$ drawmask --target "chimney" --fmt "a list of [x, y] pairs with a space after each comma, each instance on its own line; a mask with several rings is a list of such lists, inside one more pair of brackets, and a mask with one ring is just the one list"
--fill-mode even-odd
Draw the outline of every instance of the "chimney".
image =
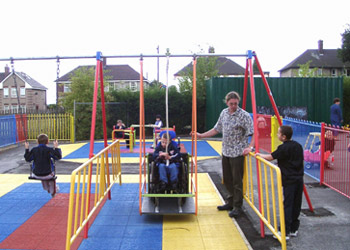
[[8, 65], [6, 63], [5, 70], [5, 76], [6, 76], [10, 73], [10, 69]]
[[319, 40], [318, 43], [318, 51], [320, 55], [323, 55], [324, 53], [323, 44], [323, 40]]

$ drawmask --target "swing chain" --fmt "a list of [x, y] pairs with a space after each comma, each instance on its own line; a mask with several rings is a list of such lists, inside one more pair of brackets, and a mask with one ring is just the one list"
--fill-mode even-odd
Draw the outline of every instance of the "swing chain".
[[21, 106], [19, 93], [18, 86], [16, 78], [16, 75], [14, 65], [14, 61], [12, 57], [11, 58], [11, 64], [12, 74], [16, 91], [17, 98], [17, 102], [18, 106], [16, 107], [18, 108], [17, 111], [20, 115], [22, 126], [23, 134], [25, 138], [25, 142], [27, 142], [27, 134], [26, 132], [24, 119], [22, 114], [22, 110]]
[[57, 81], [59, 79], [60, 71], [60, 59], [58, 55], [57, 57]]
[[[56, 142], [58, 138], [58, 95], [57, 98], [56, 102], [55, 119], [55, 131], [54, 135]], [[57, 57], [57, 77], [56, 84], [58, 84], [59, 77], [60, 73], [60, 59], [58, 55]], [[58, 91], [57, 87], [56, 86], [56, 91]]]

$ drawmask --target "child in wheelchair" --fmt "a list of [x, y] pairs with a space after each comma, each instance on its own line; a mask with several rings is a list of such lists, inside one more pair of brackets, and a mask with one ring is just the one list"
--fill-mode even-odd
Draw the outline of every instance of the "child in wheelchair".
[[181, 157], [179, 150], [176, 144], [172, 143], [170, 138], [168, 138], [168, 133], [163, 133], [161, 137], [161, 142], [157, 146], [153, 154], [153, 159], [155, 163], [159, 170], [159, 177], [160, 181], [159, 192], [164, 193], [166, 189], [170, 186], [170, 189], [176, 192], [178, 183], [179, 165], [179, 161]]

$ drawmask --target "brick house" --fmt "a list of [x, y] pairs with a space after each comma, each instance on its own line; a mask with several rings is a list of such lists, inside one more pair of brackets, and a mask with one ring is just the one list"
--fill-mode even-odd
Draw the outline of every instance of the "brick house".
[[[23, 112], [22, 113], [39, 111], [40, 110], [46, 110], [47, 105], [47, 101], [46, 94], [47, 88], [23, 72], [15, 72], [15, 75], [11, 72], [8, 66], [6, 64], [5, 71], [6, 72], [0, 73], [0, 113], [6, 114]], [[19, 104], [18, 102], [17, 93], [19, 94]], [[16, 83], [17, 85], [17, 92], [16, 90]]]
[[318, 49], [309, 49], [295, 59], [287, 65], [280, 70], [280, 77], [294, 77], [298, 76], [300, 65], [305, 64], [310, 61], [309, 69], [317, 68], [316, 76], [337, 77], [345, 75], [350, 77], [350, 63], [344, 63], [338, 58], [337, 53], [337, 49], [323, 49], [323, 41], [319, 39], [318, 44]]
[[[227, 77], [234, 76], [244, 76], [245, 72], [245, 68], [244, 68], [235, 62], [225, 57], [217, 57], [217, 62], [219, 66], [218, 71], [218, 76], [223, 76]], [[181, 78], [181, 76], [185, 74], [189, 71], [192, 71], [193, 66], [191, 62], [176, 73], [173, 75], [177, 78]]]
[[[129, 89], [132, 91], [138, 91], [140, 88], [140, 74], [128, 65], [106, 65], [104, 59], [104, 64], [103, 68], [104, 72], [104, 75], [107, 79], [107, 86], [105, 85], [105, 92], [121, 89]], [[56, 79], [57, 90], [57, 94], [60, 98], [65, 93], [70, 92], [71, 78], [77, 71], [86, 68], [93, 68], [95, 71], [95, 66], [89, 65], [91, 66], [79, 66], [73, 70], [64, 75], [57, 80]], [[144, 77], [144, 82], [147, 88], [148, 84], [149, 86], [149, 81]]]

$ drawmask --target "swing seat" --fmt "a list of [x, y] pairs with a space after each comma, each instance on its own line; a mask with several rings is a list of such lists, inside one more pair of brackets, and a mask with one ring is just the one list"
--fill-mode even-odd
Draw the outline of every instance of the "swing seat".
[[37, 176], [30, 175], [28, 178], [30, 180], [37, 180], [41, 181], [42, 180], [56, 180], [57, 178], [57, 176], [55, 175], [51, 178], [47, 179], [41, 178]]
[[32, 165], [31, 163], [30, 165], [30, 174], [28, 178], [30, 180], [40, 180], [38, 181], [47, 180], [56, 180], [57, 178], [56, 174], [55, 173], [55, 162], [53, 159], [53, 167], [52, 172], [54, 173], [52, 177], [50, 178], [47, 177], [49, 176], [38, 176], [34, 174], [32, 170], [33, 170]]

